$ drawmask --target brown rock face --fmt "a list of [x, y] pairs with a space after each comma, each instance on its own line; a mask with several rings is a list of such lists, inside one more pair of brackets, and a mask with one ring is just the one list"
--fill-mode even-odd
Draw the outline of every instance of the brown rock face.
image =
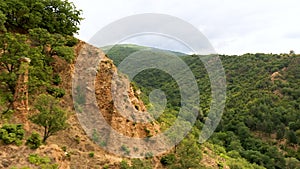
[[[87, 44], [83, 45], [76, 63], [74, 77], [75, 79], [73, 85], [76, 84], [73, 94], [74, 99], [85, 103], [80, 106], [81, 113], [77, 113], [79, 120], [88, 134], [92, 136], [99, 132], [101, 135], [99, 139], [107, 145], [107, 147], [114, 147], [119, 150], [121, 145], [116, 145], [116, 135], [112, 134], [112, 132], [117, 133], [126, 137], [137, 138], [145, 138], [151, 136], [156, 135], [159, 130], [159, 126], [154, 121], [150, 122], [152, 120], [150, 115], [146, 111], [144, 103], [137, 97], [139, 92], [135, 92], [126, 76], [119, 73], [111, 60], [107, 58], [103, 52], [99, 49]], [[127, 145], [131, 143], [123, 143]]]
[[13, 107], [15, 111], [16, 116], [15, 116], [17, 121], [19, 121], [24, 124], [24, 128], [25, 130], [29, 130], [29, 126], [27, 118], [28, 114], [28, 109], [29, 111], [28, 104], [28, 71], [29, 65], [31, 61], [29, 58], [24, 57], [19, 60], [21, 62], [18, 74], [19, 75], [15, 91], [14, 98]]

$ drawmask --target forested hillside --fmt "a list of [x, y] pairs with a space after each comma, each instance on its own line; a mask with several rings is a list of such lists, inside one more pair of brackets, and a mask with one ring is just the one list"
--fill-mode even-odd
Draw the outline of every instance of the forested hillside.
[[[291, 51], [289, 54], [265, 54], [261, 53], [253, 54], [246, 54], [239, 56], [235, 56], [220, 55], [225, 72], [227, 83], [227, 97], [225, 111], [221, 121], [214, 135], [210, 138], [209, 142], [215, 145], [221, 146], [222, 152], [233, 158], [243, 158], [251, 163], [255, 163], [266, 168], [299, 168], [300, 149], [299, 151], [300, 137], [300, 78], [299, 74], [300, 70], [300, 56]], [[135, 84], [140, 88], [144, 94], [143, 100], [147, 103], [149, 103], [146, 96], [154, 89], [161, 89], [166, 93], [168, 101], [167, 109], [158, 120], [164, 124], [171, 124], [173, 119], [175, 119], [180, 107], [180, 92], [178, 87], [172, 77], [164, 72], [156, 69], [141, 71], [134, 79]], [[188, 64], [197, 80], [200, 91], [201, 107], [196, 125], [196, 127], [199, 131], [203, 125], [206, 116], [209, 111], [209, 103], [211, 99], [210, 86], [210, 82], [206, 70], [198, 56], [194, 55], [184, 55], [180, 58]], [[108, 56], [113, 59], [116, 66], [125, 58], [139, 49], [117, 45], [108, 52]], [[243, 164], [237, 162], [230, 165], [233, 168], [242, 168]], [[197, 136], [197, 132], [193, 134]]]

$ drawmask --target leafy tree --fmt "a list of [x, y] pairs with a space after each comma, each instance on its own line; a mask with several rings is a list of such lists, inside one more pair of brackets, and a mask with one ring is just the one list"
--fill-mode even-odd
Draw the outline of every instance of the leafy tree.
[[182, 141], [178, 147], [176, 154], [178, 154], [179, 158], [178, 158], [176, 163], [175, 163], [174, 167], [185, 168], [196, 168], [200, 167], [200, 161], [202, 158], [202, 154], [196, 139], [193, 135], [190, 134], [189, 136]]
[[299, 161], [295, 158], [287, 158], [286, 161], [286, 168], [289, 169], [300, 169], [300, 161]]
[[297, 144], [298, 143], [298, 139], [294, 131], [290, 130], [287, 132], [287, 139], [290, 144]]
[[[20, 58], [27, 57], [31, 59], [29, 70], [29, 80], [28, 85], [29, 93], [33, 94], [38, 91], [40, 93], [48, 89], [54, 89], [50, 86], [58, 81], [56, 76], [58, 72], [54, 73], [53, 70], [52, 64], [54, 60], [52, 56], [54, 55], [58, 55], [70, 63], [73, 60], [74, 56], [73, 48], [69, 46], [64, 46], [70, 43], [69, 45], [74, 45], [75, 40], [69, 37], [58, 34], [51, 34], [45, 29], [39, 28], [29, 29], [29, 35], [8, 32], [0, 34], [0, 92], [1, 96], [0, 99], [4, 108], [4, 112], [8, 112], [12, 108], [13, 98], [17, 81], [20, 64]], [[56, 97], [62, 97], [64, 93], [63, 89], [55, 88], [55, 92], [52, 91]]]
[[35, 105], [35, 107], [39, 112], [39, 113], [32, 116], [30, 118], [32, 122], [41, 126], [44, 127], [44, 131], [43, 142], [44, 142], [51, 136], [61, 130], [67, 129], [68, 125], [66, 121], [67, 120], [67, 116], [65, 112], [59, 105], [59, 103], [57, 99], [50, 95], [42, 94], [37, 98], [37, 101]]
[[1, 50], [0, 57], [0, 70], [6, 70], [0, 72], [1, 73], [0, 80], [5, 83], [5, 84], [12, 93], [13, 94], [14, 93], [17, 77], [17, 71], [19, 70], [19, 66], [20, 64], [19, 59], [22, 57], [26, 57], [28, 54], [30, 49], [29, 44], [25, 42], [27, 39], [25, 35], [9, 33], [3, 33], [5, 34], [0, 34], [0, 52]]
[[285, 134], [285, 128], [284, 124], [281, 124], [278, 128], [276, 132], [276, 139], [283, 139]]
[[6, 17], [2, 12], [1, 10], [0, 12], [0, 32], [2, 32], [6, 31], [6, 29], [4, 25], [6, 18]]
[[4, 25], [7, 30], [10, 31], [22, 33], [27, 33], [29, 29], [36, 28], [43, 28], [47, 30], [51, 33], [57, 33], [67, 35], [72, 35], [79, 30], [78, 26], [82, 18], [80, 17], [81, 13], [81, 10], [77, 10], [74, 5], [66, 0], [7, 0], [0, 3], [0, 18], [3, 19], [0, 23], [0, 27]]

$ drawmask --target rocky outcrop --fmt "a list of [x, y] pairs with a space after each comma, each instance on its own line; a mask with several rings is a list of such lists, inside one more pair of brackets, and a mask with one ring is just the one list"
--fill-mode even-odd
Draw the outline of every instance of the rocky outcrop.
[[[90, 137], [91, 136], [99, 134], [98, 144], [104, 144], [105, 142], [106, 147], [114, 147], [114, 151], [118, 151], [122, 145], [117, 141], [116, 135], [111, 133], [117, 133], [126, 137], [137, 138], [146, 138], [155, 135], [159, 132], [159, 126], [152, 120], [150, 115], [146, 111], [145, 104], [137, 97], [139, 93], [134, 91], [128, 79], [122, 73], [118, 72], [112, 61], [99, 49], [90, 45], [86, 44], [83, 45], [76, 63], [74, 76], [73, 91], [73, 97], [79, 103], [75, 103], [79, 108], [77, 112], [79, 120]], [[125, 141], [123, 145], [132, 144]]]
[[28, 73], [29, 65], [31, 61], [29, 58], [23, 57], [19, 59], [20, 65], [20, 67], [18, 73], [18, 78], [15, 90], [14, 97], [13, 108], [15, 111], [15, 116], [17, 121], [24, 124], [24, 129], [28, 131], [29, 129], [28, 119], [27, 119], [29, 107], [28, 106]]

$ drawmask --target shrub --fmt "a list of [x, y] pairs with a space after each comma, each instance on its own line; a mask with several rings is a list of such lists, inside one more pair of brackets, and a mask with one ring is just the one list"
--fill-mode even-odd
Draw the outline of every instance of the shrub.
[[62, 149], [64, 152], [67, 152], [67, 147], [65, 146], [63, 146]]
[[27, 139], [26, 144], [29, 148], [34, 149], [36, 149], [41, 145], [42, 141], [41, 136], [37, 133], [32, 133], [32, 135]]
[[41, 167], [41, 169], [59, 169], [59, 165], [57, 164], [42, 164]]
[[78, 42], [78, 39], [72, 36], [67, 36], [67, 39], [66, 46], [71, 47], [75, 46]]
[[126, 145], [122, 145], [121, 148], [122, 151], [127, 155], [131, 154], [130, 153], [130, 150], [129, 149]]
[[77, 134], [74, 139], [77, 144], [79, 144], [81, 140], [79, 136]]
[[65, 60], [69, 63], [71, 63], [73, 61], [74, 57], [74, 52], [72, 47], [62, 46], [58, 46], [53, 48], [53, 53], [57, 54], [57, 55]]
[[153, 158], [153, 153], [151, 152], [146, 152], [145, 155], [146, 159], [151, 158]]
[[55, 85], [59, 85], [62, 81], [61, 77], [59, 76], [61, 75], [56, 74], [55, 76], [54, 74], [53, 81], [54, 86]]
[[139, 149], [138, 147], [134, 147], [133, 149], [136, 153]]
[[94, 157], [94, 152], [90, 152], [89, 155], [89, 157], [92, 157], [90, 158]]
[[166, 165], [170, 165], [174, 163], [176, 159], [174, 154], [169, 154], [164, 156], [163, 156], [160, 161], [161, 163], [162, 164], [166, 166]]
[[51, 160], [47, 157], [41, 157], [36, 154], [30, 154], [28, 160], [31, 164], [39, 165], [42, 164], [47, 164], [51, 162]]
[[25, 131], [24, 130], [22, 125], [20, 124], [5, 124], [0, 130], [0, 139], [6, 144], [10, 144], [15, 143], [16, 145], [20, 145], [22, 144], [22, 140], [24, 136]]
[[100, 141], [99, 135], [96, 129], [93, 129], [92, 138], [93, 141], [97, 143], [98, 142]]
[[132, 168], [134, 169], [138, 168], [139, 169], [149, 169], [153, 168], [152, 163], [151, 165], [151, 160], [145, 160], [137, 159], [133, 159], [132, 162]]
[[57, 87], [47, 87], [47, 91], [48, 93], [56, 98], [62, 98], [65, 94], [65, 90]]
[[128, 161], [122, 160], [120, 163], [120, 169], [129, 169], [130, 167], [127, 162]]

